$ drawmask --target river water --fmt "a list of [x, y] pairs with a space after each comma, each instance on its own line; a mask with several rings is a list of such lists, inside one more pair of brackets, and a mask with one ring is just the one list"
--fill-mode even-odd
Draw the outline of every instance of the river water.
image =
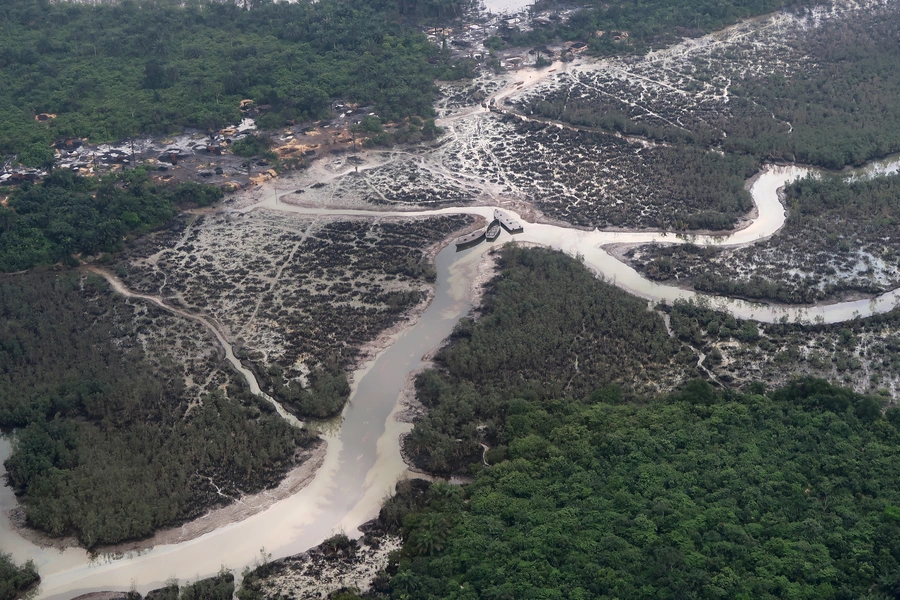
[[[787, 321], [835, 323], [888, 311], [900, 300], [900, 290], [891, 291], [872, 299], [812, 306], [781, 306], [713, 296], [650, 281], [625, 264], [610, 256], [602, 247], [611, 244], [674, 243], [690, 242], [701, 245], [735, 246], [753, 243], [771, 237], [786, 223], [786, 212], [778, 197], [778, 190], [788, 183], [819, 171], [808, 167], [768, 165], [753, 179], [750, 191], [758, 215], [748, 226], [727, 235], [683, 235], [662, 232], [582, 231], [554, 225], [525, 223], [525, 233], [516, 235], [514, 239], [544, 245], [582, 258], [593, 271], [631, 293], [655, 302], [672, 302], [679, 299], [694, 299], [739, 317], [765, 322]], [[269, 195], [261, 203], [241, 210], [245, 212], [259, 208], [312, 215], [382, 216], [424, 216], [440, 214], [474, 214], [491, 220], [494, 207], [456, 207], [425, 211], [404, 211], [392, 212], [348, 209], [344, 210], [301, 207], [279, 202]], [[847, 177], [860, 178], [899, 172], [900, 155], [880, 161], [874, 161], [863, 168], [847, 171]], [[523, 222], [520, 216], [511, 210], [505, 209]]]
[[[437, 282], [435, 299], [413, 327], [398, 335], [391, 346], [377, 357], [360, 377], [344, 413], [339, 433], [324, 436], [329, 445], [324, 463], [309, 486], [261, 513], [189, 541], [118, 558], [102, 557], [92, 561], [85, 551], [73, 548], [63, 551], [39, 548], [17, 535], [6, 518], [0, 519], [0, 551], [11, 552], [17, 561], [33, 558], [43, 579], [38, 597], [64, 599], [92, 591], [135, 587], [141, 594], [162, 585], [173, 575], [183, 580], [213, 575], [224, 565], [238, 572], [259, 559], [261, 549], [276, 558], [304, 551], [338, 531], [354, 532], [357, 526], [376, 515], [381, 503], [407, 471], [400, 455], [397, 438], [410, 427], [394, 420], [399, 394], [409, 372], [423, 365], [421, 358], [448, 336], [459, 319], [470, 311], [468, 292], [486, 245], [458, 254], [451, 245], [436, 257]], [[4, 515], [16, 505], [13, 493], [5, 486], [0, 489], [0, 507]], [[10, 453], [10, 441], [0, 437], [0, 466]]]
[[[356, 385], [337, 432], [323, 436], [329, 442], [325, 460], [312, 482], [298, 493], [253, 516], [187, 542], [160, 546], [128, 556], [91, 558], [84, 550], [73, 548], [63, 551], [39, 548], [17, 535], [6, 518], [0, 518], [0, 551], [11, 553], [17, 562], [33, 558], [43, 578], [38, 597], [64, 600], [85, 592], [134, 587], [143, 594], [174, 576], [183, 581], [213, 575], [224, 565], [238, 572], [259, 560], [261, 548], [274, 559], [303, 551], [342, 530], [352, 534], [359, 524], [376, 515], [381, 502], [407, 470], [399, 453], [398, 436], [410, 427], [394, 420], [400, 390], [410, 372], [422, 366], [421, 356], [436, 348], [470, 307], [467, 295], [481, 257], [492, 245], [484, 244], [457, 254], [451, 244], [436, 257], [437, 282], [434, 300], [415, 325], [402, 333], [356, 379]], [[781, 319], [837, 322], [890, 309], [899, 297], [894, 291], [876, 299], [803, 308], [782, 308], [707, 296], [650, 282], [605, 252], [601, 246], [612, 243], [685, 242], [673, 234], [620, 232], [581, 231], [550, 225], [525, 223], [525, 232], [514, 237], [519, 240], [538, 243], [582, 257], [587, 266], [625, 290], [654, 301], [699, 297], [738, 316], [771, 322]], [[755, 178], [751, 190], [759, 215], [748, 227], [727, 236], [696, 236], [689, 240], [698, 244], [741, 245], [769, 237], [784, 225], [785, 214], [775, 192], [787, 182], [810, 173], [806, 168], [769, 166]], [[464, 207], [412, 213], [311, 209], [279, 203], [273, 198], [245, 210], [260, 208], [310, 214], [333, 214], [385, 216], [466, 213], [491, 217], [493, 207]], [[855, 176], [896, 171], [900, 161], [897, 157], [859, 170]], [[0, 486], [0, 507], [5, 515], [16, 503], [10, 489]], [[0, 438], [0, 466], [10, 452], [10, 441]], [[501, 245], [511, 238], [504, 232], [493, 245]], [[259, 389], [250, 372], [245, 372], [253, 389]]]

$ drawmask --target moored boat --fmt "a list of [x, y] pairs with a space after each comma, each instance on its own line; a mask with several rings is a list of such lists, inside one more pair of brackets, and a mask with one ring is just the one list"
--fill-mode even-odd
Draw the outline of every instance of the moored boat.
[[456, 243], [457, 250], [468, 248], [476, 245], [485, 239], [486, 232], [486, 228], [483, 228], [457, 238]]
[[495, 209], [494, 214], [494, 218], [511, 234], [523, 232], [523, 226], [517, 221], [504, 212], [498, 209]]
[[497, 239], [499, 235], [501, 230], [501, 226], [498, 220], [494, 219], [489, 226], [485, 235], [485, 237], [488, 242], [492, 242]]

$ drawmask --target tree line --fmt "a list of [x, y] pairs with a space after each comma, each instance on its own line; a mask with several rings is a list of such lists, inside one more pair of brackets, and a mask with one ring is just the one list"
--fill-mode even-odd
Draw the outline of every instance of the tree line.
[[147, 536], [161, 527], [190, 519], [242, 492], [253, 492], [275, 484], [292, 464], [296, 450], [312, 442], [314, 434], [289, 427], [268, 404], [250, 393], [241, 382], [197, 400], [188, 395], [180, 368], [171, 357], [150, 357], [139, 342], [133, 311], [101, 278], [72, 272], [37, 271], [0, 280], [0, 427], [17, 427], [12, 454], [6, 462], [9, 483], [21, 498], [29, 524], [52, 535], [75, 534], [86, 548]]
[[95, 255], [102, 252], [113, 252], [119, 249], [125, 236], [140, 234], [167, 224], [177, 213], [177, 207], [210, 205], [223, 197], [223, 192], [214, 186], [187, 182], [171, 185], [154, 182], [143, 168], [107, 175], [101, 179], [80, 176], [66, 170], [56, 170], [38, 184], [25, 183], [11, 193], [6, 206], [0, 206], [0, 271], [13, 272], [62, 261], [77, 264], [74, 255]]
[[[479, 320], [462, 319], [452, 334], [450, 344], [435, 355], [436, 369], [426, 370], [416, 378], [417, 397], [429, 411], [404, 442], [405, 450], [419, 466], [438, 473], [464, 469], [483, 454], [480, 443], [486, 440], [493, 448], [489, 454], [503, 457], [510, 407], [518, 397], [548, 400], [588, 395], [606, 383], [630, 388], [634, 378], [649, 379], [676, 363], [681, 344], [669, 337], [661, 318], [648, 310], [646, 303], [595, 277], [583, 264], [561, 253], [543, 249], [524, 249], [509, 245], [503, 248], [500, 261], [502, 275], [490, 284], [483, 301]], [[612, 388], [607, 393], [623, 393]]]
[[[687, 281], [697, 290], [734, 297], [770, 300], [792, 304], [813, 303], [846, 292], [877, 294], [890, 289], [891, 279], [881, 281], [869, 275], [874, 261], [880, 261], [888, 270], [899, 263], [895, 246], [898, 240], [897, 224], [900, 219], [900, 175], [894, 174], [868, 178], [851, 178], [840, 174], [812, 174], [785, 186], [784, 202], [789, 209], [784, 231], [779, 235], [750, 247], [732, 250], [688, 244], [642, 247], [636, 264], [651, 279], [668, 280], [674, 277]], [[764, 253], [781, 257], [768, 273], [742, 276], [740, 266], [749, 262], [766, 260]], [[806, 272], [803, 277], [789, 275], [792, 267], [801, 268]], [[857, 274], [857, 262], [865, 261], [865, 270]]]
[[21, 566], [15, 564], [10, 555], [6, 553], [0, 553], [0, 600], [13, 600], [19, 597], [38, 583], [40, 578], [33, 562], [29, 560]]
[[[787, 161], [838, 169], [900, 152], [900, 105], [894, 93], [900, 83], [900, 13], [890, 10], [856, 19], [846, 19], [812, 28], [791, 41], [794, 55], [808, 57], [808, 61], [788, 76], [782, 74], [730, 73], [729, 110], [722, 114], [703, 114], [703, 121], [686, 129], [662, 124], [653, 124], [631, 118], [616, 99], [582, 99], [558, 92], [530, 103], [528, 109], [535, 113], [581, 126], [602, 128], [671, 142], [721, 150], [766, 161]], [[714, 55], [706, 65], [697, 61], [695, 77], [703, 82], [716, 75], [717, 59]], [[588, 29], [582, 33], [597, 53], [603, 50], [594, 46], [608, 43], [609, 36], [595, 37]], [[722, 12], [700, 4], [691, 9], [667, 14], [690, 15], [697, 9], [707, 16]], [[748, 3], [747, 13], [766, 7], [774, 10], [788, 2]], [[623, 24], [615, 28], [634, 32], [639, 41], [644, 24], [635, 23], [632, 30]], [[649, 10], [658, 3], [626, 3], [636, 10]], [[608, 10], [621, 10], [614, 3]], [[659, 2], [671, 7], [672, 2]]]
[[897, 597], [900, 556], [900, 495], [895, 484], [900, 444], [900, 410], [891, 407], [883, 416], [880, 401], [816, 380], [802, 380], [767, 395], [716, 390], [698, 381], [669, 396], [627, 404], [607, 395], [562, 401], [519, 398], [509, 412], [508, 455], [486, 467], [475, 467], [475, 483], [462, 487], [432, 485], [423, 503], [400, 515], [405, 542], [401, 556], [391, 567], [390, 598], [730, 598], [887, 599]]
[[[383, 508], [378, 521], [401, 532], [404, 545], [369, 598], [724, 598], [891, 599], [900, 591], [900, 494], [895, 482], [900, 472], [900, 408], [884, 408], [882, 398], [860, 394], [808, 377], [769, 392], [755, 383], [742, 393], [695, 380], [658, 397], [630, 393], [614, 380], [619, 371], [614, 357], [604, 359], [612, 372], [597, 371], [580, 381], [563, 348], [535, 340], [537, 357], [517, 374], [492, 363], [482, 372], [475, 362], [456, 361], [456, 348], [465, 356], [482, 335], [508, 341], [522, 336], [517, 311], [550, 316], [545, 335], [558, 340], [561, 331], [574, 338], [594, 331], [582, 317], [569, 319], [557, 315], [581, 311], [580, 269], [573, 258], [549, 259], [547, 250], [507, 250], [498, 286], [522, 284], [517, 271], [532, 272], [531, 287], [549, 279], [572, 304], [571, 308], [525, 289], [516, 297], [493, 290], [485, 317], [461, 323], [449, 348], [441, 352], [440, 369], [419, 381], [419, 396], [431, 410], [422, 423], [458, 437], [457, 421], [480, 430], [474, 439], [492, 446], [489, 451], [465, 457], [475, 481], [467, 486], [403, 484]], [[602, 344], [629, 359], [643, 355], [628, 328], [601, 329]], [[686, 305], [672, 312], [673, 327], [683, 337], [696, 312]], [[727, 319], [715, 325], [736, 338], [755, 339], [760, 334]], [[434, 403], [436, 397], [467, 394], [472, 402]], [[524, 376], [536, 368], [544, 393]], [[659, 317], [636, 305], [631, 309], [657, 321]]]
[[[45, 146], [51, 138], [86, 137], [96, 141], [119, 139], [142, 132], [163, 133], [189, 126], [213, 131], [242, 118], [237, 106], [242, 99], [252, 99], [269, 110], [257, 121], [263, 130], [282, 126], [286, 120], [317, 119], [328, 115], [332, 98], [374, 106], [379, 115], [391, 120], [410, 115], [433, 116], [434, 79], [458, 69], [409, 22], [461, 11], [464, 2], [393, 1], [353, 2], [345, 0], [288, 3], [254, 0], [249, 11], [229, 2], [155, 0], [138, 3], [131, 0], [109, 4], [62, 4], [41, 0], [1, 0], [0, 9], [0, 154], [24, 152], [36, 144]], [[46, 123], [35, 122], [34, 115], [44, 113], [57, 115]]]
[[[590, 40], [590, 50], [595, 54], [606, 55], [640, 52], [677, 42], [683, 37], [694, 37], [720, 29], [752, 16], [768, 13], [787, 7], [798, 8], [815, 3], [809, 0], [645, 0], [638, 2], [627, 0], [592, 0], [581, 4], [583, 9], [571, 15], [566, 21], [549, 26], [537, 27], [528, 31], [507, 34], [510, 42], [516, 45], [532, 45], [550, 42], [558, 38]], [[570, 7], [566, 3], [559, 0], [537, 0], [535, 10]], [[596, 31], [625, 31], [630, 34], [625, 42], [612, 40], [612, 36], [594, 36]]]

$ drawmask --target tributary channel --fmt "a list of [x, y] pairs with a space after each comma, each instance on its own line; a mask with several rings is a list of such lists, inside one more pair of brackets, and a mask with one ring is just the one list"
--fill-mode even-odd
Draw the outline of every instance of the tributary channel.
[[[239, 572], [259, 559], [261, 550], [274, 559], [303, 551], [342, 530], [352, 534], [358, 525], [377, 514], [380, 503], [407, 470], [399, 454], [398, 436], [409, 427], [394, 420], [400, 392], [410, 372], [422, 367], [422, 356], [438, 347], [469, 308], [469, 290], [483, 253], [493, 245], [483, 244], [458, 254], [452, 245], [440, 252], [436, 259], [437, 279], [435, 299], [415, 324], [400, 335], [367, 368], [357, 374], [355, 387], [338, 432], [324, 436], [329, 443], [325, 460], [312, 482], [294, 495], [249, 518], [222, 527], [196, 539], [125, 555], [91, 557], [82, 549], [70, 548], [63, 551], [39, 547], [18, 536], [5, 514], [16, 505], [10, 489], [0, 487], [0, 551], [12, 553], [15, 560], [34, 559], [43, 579], [38, 597], [65, 599], [92, 591], [135, 588], [144, 594], [174, 576], [184, 581], [215, 574], [223, 565]], [[620, 287], [653, 301], [698, 297], [696, 293], [650, 282], [600, 248], [605, 244], [686, 241], [671, 234], [660, 233], [580, 231], [552, 225], [525, 223], [525, 232], [514, 238], [552, 247], [583, 258], [585, 264]], [[753, 180], [751, 190], [759, 216], [748, 227], [726, 236], [691, 236], [692, 243], [730, 245], [750, 243], [773, 235], [785, 222], [785, 212], [775, 192], [787, 182], [811, 172], [807, 168], [769, 166]], [[874, 299], [802, 308], [778, 307], [706, 296], [709, 304], [743, 317], [770, 322], [780, 319], [837, 322], [889, 310], [900, 296], [896, 290]], [[409, 213], [302, 208], [282, 203], [273, 198], [246, 210], [261, 208], [311, 214], [394, 216], [463, 213], [491, 216], [492, 207], [468, 207]], [[857, 172], [860, 176], [897, 171], [900, 161], [896, 156]], [[0, 438], [0, 465], [10, 453], [10, 441]], [[510, 241], [505, 232], [493, 246]]]
[[[460, 254], [450, 245], [436, 257], [437, 280], [435, 298], [416, 323], [400, 335], [363, 371], [357, 374], [357, 381], [338, 433], [324, 436], [329, 444], [325, 461], [310, 484], [296, 494], [247, 519], [224, 526], [202, 537], [175, 545], [159, 546], [139, 553], [113, 557], [101, 555], [93, 559], [83, 550], [41, 548], [18, 536], [5, 515], [17, 504], [9, 487], [0, 487], [0, 504], [4, 517], [0, 522], [0, 551], [12, 553], [15, 561], [34, 560], [43, 579], [38, 597], [65, 599], [93, 591], [136, 588], [141, 594], [160, 586], [173, 576], [183, 581], [214, 575], [223, 565], [240, 573], [242, 569], [260, 559], [261, 548], [274, 559], [304, 551], [341, 530], [352, 534], [357, 526], [376, 515], [381, 503], [407, 471], [400, 455], [398, 437], [410, 427], [394, 420], [400, 394], [409, 373], [423, 365], [421, 357], [440, 345], [461, 317], [470, 312], [469, 288], [486, 245]], [[10, 454], [10, 441], [0, 438], [0, 465]]]

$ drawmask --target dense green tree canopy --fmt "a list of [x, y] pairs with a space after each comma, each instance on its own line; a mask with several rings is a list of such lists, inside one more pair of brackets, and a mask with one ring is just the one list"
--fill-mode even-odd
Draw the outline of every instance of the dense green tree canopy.
[[[254, 1], [249, 11], [231, 2], [126, 1], [107, 4], [56, 3], [45, 0], [1, 0], [0, 11], [0, 154], [24, 151], [32, 142], [67, 136], [88, 137], [95, 140], [116, 139], [139, 132], [164, 132], [185, 126], [216, 129], [241, 118], [237, 103], [246, 97], [273, 108], [261, 124], [266, 129], [282, 125], [285, 119], [317, 118], [327, 115], [332, 97], [374, 105], [381, 116], [391, 119], [412, 114], [428, 116], [432, 113], [433, 80], [442, 73], [447, 63], [429, 64], [439, 51], [419, 32], [403, 23], [404, 17], [430, 16], [444, 11], [459, 13], [461, 2], [412, 2], [326, 0], [293, 2]], [[56, 114], [56, 118], [45, 124], [32, 119], [36, 113]]]
[[[406, 543], [390, 585], [392, 598], [594, 598], [803, 599], [896, 598], [900, 582], [900, 409], [883, 410], [882, 401], [814, 379], [799, 380], [766, 396], [757, 385], [747, 394], [717, 388], [695, 379], [674, 392], [651, 399], [626, 394], [614, 382], [632, 358], [648, 354], [630, 330], [654, 321], [658, 316], [611, 294], [597, 299], [610, 319], [631, 325], [618, 327], [561, 316], [583, 310], [582, 267], [572, 258], [542, 250], [504, 250], [504, 267], [483, 318], [462, 322], [450, 347], [442, 352], [442, 368], [419, 379], [419, 398], [432, 409], [411, 435], [429, 428], [453, 450], [475, 441], [490, 445], [488, 452], [458, 455], [470, 463], [475, 482], [463, 487], [433, 485], [423, 501], [401, 497], [387, 503], [381, 517], [386, 524], [401, 523]], [[526, 329], [536, 355], [518, 372], [502, 360]], [[475, 341], [491, 339], [499, 361], [479, 366], [488, 349], [462, 362], [476, 348]], [[609, 353], [589, 352], [579, 338], [600, 330]], [[753, 323], [734, 335], [751, 340], [760, 336]], [[582, 351], [578, 371], [565, 359], [574, 348]], [[681, 332], [686, 313], [673, 310], [672, 327]], [[547, 316], [531, 326], [514, 315], [518, 313]], [[569, 302], [557, 304], [557, 296], [541, 290], [543, 279]], [[531, 285], [512, 296], [502, 291], [525, 281]], [[591, 368], [588, 357], [597, 364], [582, 380], [580, 368]], [[541, 379], [540, 389], [522, 373]], [[554, 339], [572, 344], [554, 348]]]
[[647, 310], [646, 303], [595, 277], [583, 264], [563, 254], [544, 249], [522, 249], [508, 244], [501, 253], [502, 276], [492, 282], [481, 309], [483, 315], [477, 322], [463, 318], [453, 333], [451, 344], [435, 356], [439, 369], [425, 371], [416, 378], [417, 397], [430, 410], [406, 441], [406, 450], [420, 466], [442, 473], [462, 468], [482, 454], [481, 439], [503, 447], [509, 408], [516, 397], [541, 398], [581, 397], [608, 383], [623, 384], [632, 392], [634, 380], [663, 379], [667, 368], [680, 366], [679, 343], [668, 336], [661, 316]]
[[879, 401], [815, 380], [802, 381], [767, 396], [721, 393], [700, 381], [679, 393], [641, 406], [591, 401], [562, 403], [521, 399], [510, 407], [508, 458], [478, 473], [475, 483], [460, 490], [442, 488], [425, 509], [408, 515], [403, 523], [407, 541], [399, 572], [392, 582], [395, 597], [432, 598], [788, 598], [893, 598], [900, 580], [900, 411], [893, 409], [883, 418]]
[[7, 206], [0, 206], [0, 271], [10, 272], [72, 259], [73, 254], [89, 255], [118, 250], [125, 234], [144, 232], [163, 226], [175, 216], [177, 206], [195, 205], [206, 206], [220, 199], [224, 195], [217, 187], [188, 182], [172, 185], [153, 183], [145, 170], [139, 169], [106, 176], [101, 180], [79, 176], [64, 170], [55, 171], [38, 185], [26, 184], [12, 192]]
[[17, 566], [12, 560], [9, 554], [0, 553], [0, 600], [12, 600], [20, 596], [24, 591], [28, 589], [39, 581], [39, 577], [35, 568], [34, 564], [30, 561], [21, 566]]
[[194, 402], [186, 392], [183, 374], [171, 358], [150, 357], [138, 340], [136, 328], [160, 327], [150, 319], [137, 320], [131, 308], [97, 276], [39, 271], [3, 278], [0, 289], [0, 428], [18, 427], [12, 455], [6, 462], [10, 485], [21, 495], [28, 522], [54, 535], [74, 533], [87, 548], [148, 535], [160, 527], [202, 514], [205, 509], [223, 500], [212, 483], [232, 494], [267, 487], [289, 467], [297, 446], [308, 443], [313, 435], [290, 427], [269, 406], [238, 384]]

